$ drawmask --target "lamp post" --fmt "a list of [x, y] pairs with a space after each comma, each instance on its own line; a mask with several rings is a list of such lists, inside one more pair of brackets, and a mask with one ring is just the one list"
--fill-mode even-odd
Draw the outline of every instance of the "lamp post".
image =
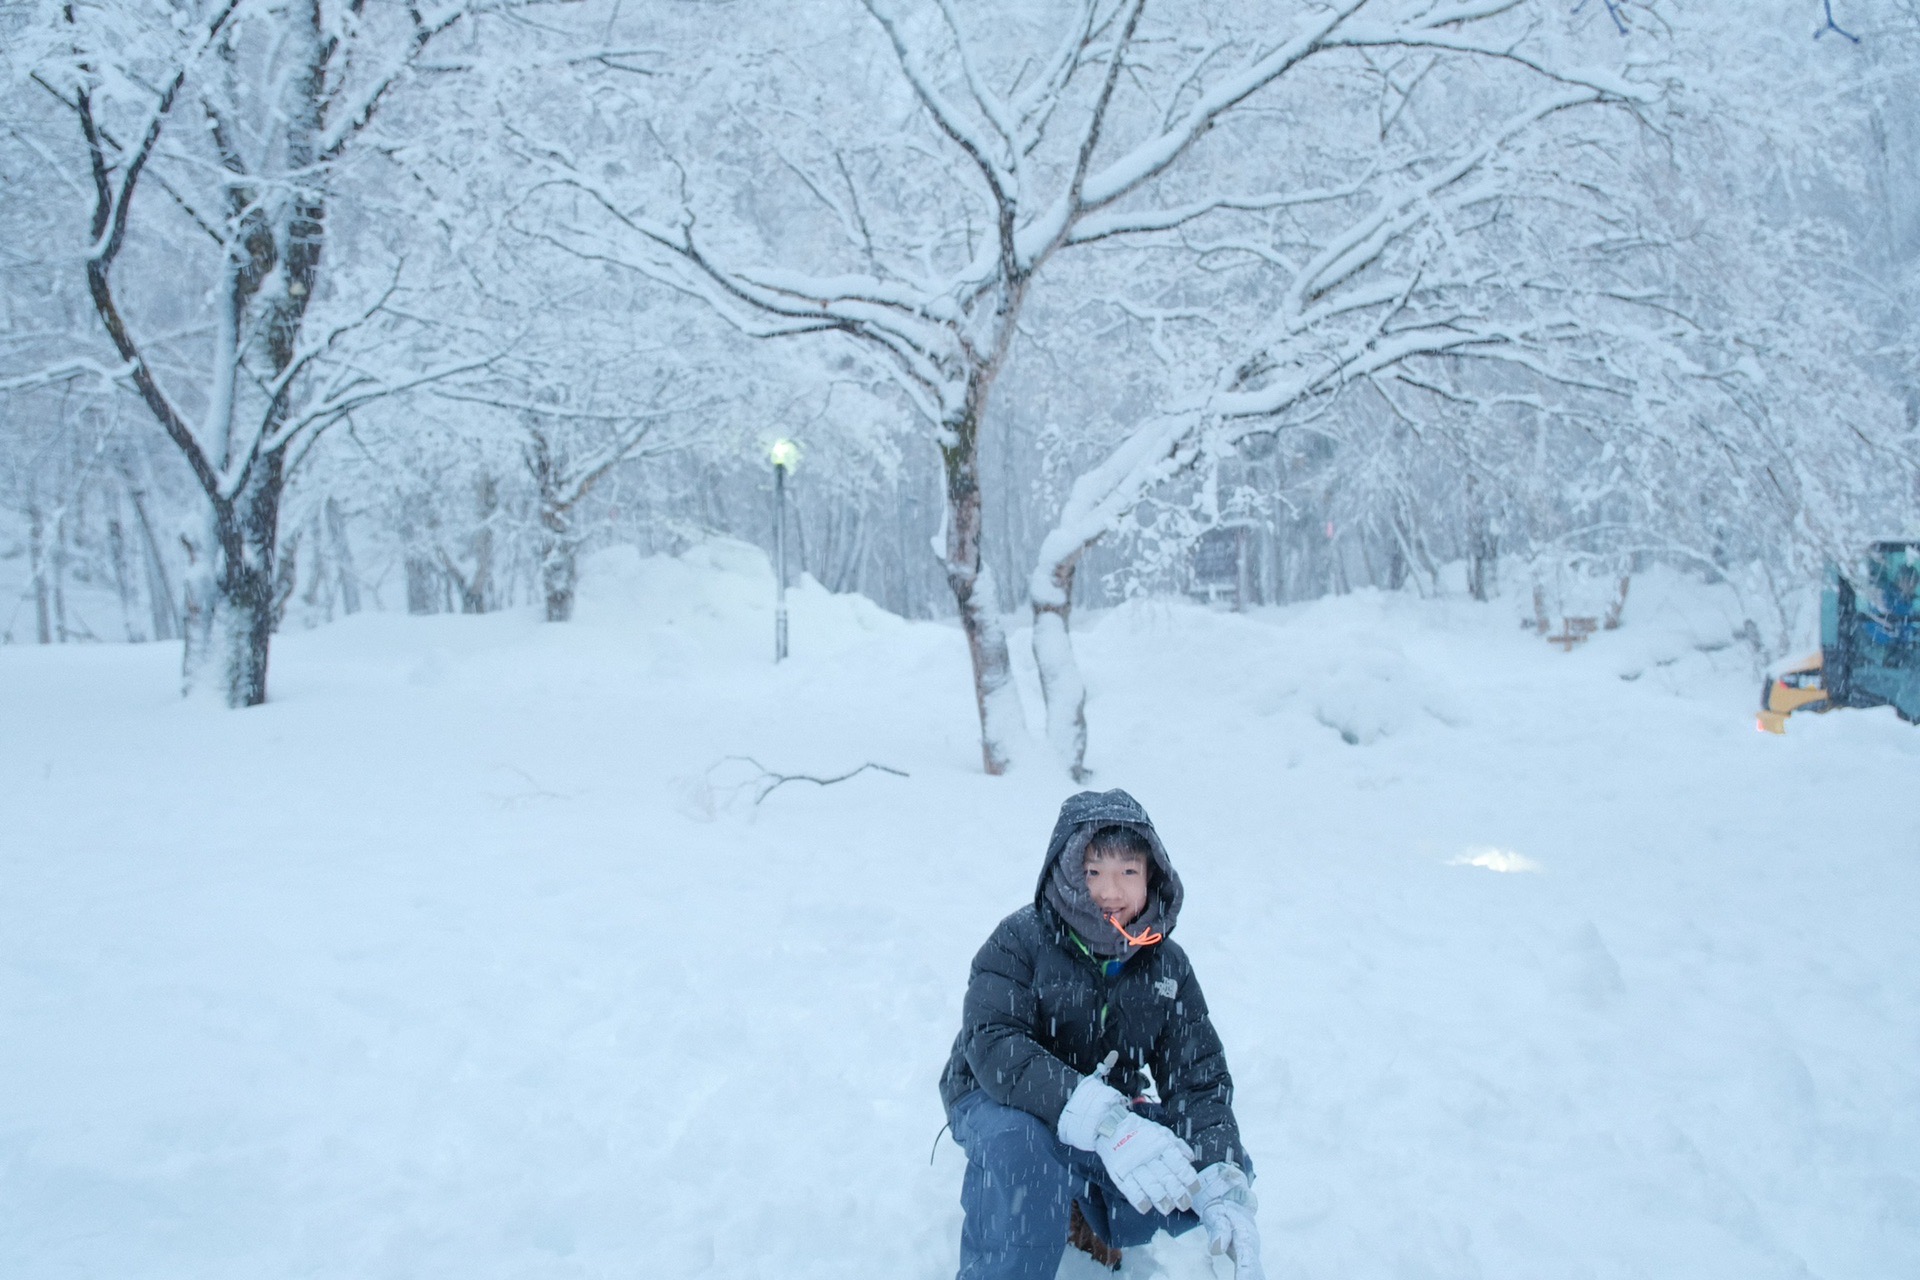
[[775, 660], [779, 662], [788, 656], [788, 621], [786, 601], [787, 568], [786, 559], [786, 476], [798, 461], [799, 449], [793, 441], [783, 438], [774, 442], [768, 453], [774, 467], [776, 507], [775, 552], [776, 581]]

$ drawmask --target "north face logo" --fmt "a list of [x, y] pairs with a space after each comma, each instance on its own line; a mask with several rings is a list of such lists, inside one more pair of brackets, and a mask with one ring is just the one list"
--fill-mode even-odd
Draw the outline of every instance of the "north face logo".
[[1161, 979], [1154, 983], [1154, 989], [1162, 998], [1173, 999], [1178, 993], [1178, 983], [1170, 977]]

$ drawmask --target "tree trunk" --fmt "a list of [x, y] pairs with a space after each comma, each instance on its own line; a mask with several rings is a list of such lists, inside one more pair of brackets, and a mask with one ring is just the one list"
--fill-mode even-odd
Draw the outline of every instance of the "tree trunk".
[[1089, 775], [1084, 766], [1087, 737], [1085, 710], [1086, 688], [1078, 667], [1070, 635], [1070, 611], [1079, 551], [1052, 569], [1051, 582], [1057, 594], [1033, 601], [1032, 647], [1043, 691], [1049, 744], [1077, 783], [1086, 781]]
[[1356, 538], [1358, 551], [1366, 578], [1366, 586], [1377, 588], [1381, 581], [1370, 547], [1370, 530], [1361, 525]]
[[29, 493], [29, 548], [36, 609], [36, 639], [40, 645], [49, 645], [53, 642], [51, 607], [45, 543], [44, 517], [36, 494]]
[[437, 566], [423, 555], [410, 554], [405, 558], [404, 569], [408, 613], [414, 615], [425, 615], [438, 612], [438, 602], [435, 598], [435, 587], [439, 572]]
[[[183, 691], [188, 695], [216, 692], [227, 707], [236, 709], [264, 704], [276, 592], [277, 521], [283, 481], [279, 454], [259, 457], [245, 488], [234, 503], [213, 503], [206, 548], [185, 540], [190, 562], [183, 660]], [[217, 660], [220, 672], [214, 677], [209, 668]]]
[[[529, 421], [522, 457], [536, 490], [540, 531], [538, 574], [547, 621], [557, 623], [570, 621], [574, 609], [579, 539], [571, 520], [572, 505], [584, 495], [586, 486], [569, 482], [566, 457], [557, 451], [535, 422]], [[717, 490], [717, 486], [703, 486], [703, 494]]]
[[145, 550], [147, 583], [154, 641], [166, 641], [178, 638], [181, 633], [177, 602], [166, 570], [165, 561], [146, 510], [143, 491], [129, 481], [128, 497], [139, 525]]
[[336, 576], [329, 563], [330, 542], [326, 533], [323, 511], [317, 507], [303, 525], [300, 540], [309, 550], [310, 555], [306, 589], [301, 595], [311, 618], [316, 611], [323, 611], [325, 621], [330, 623], [335, 618], [336, 590]]
[[[271, 617], [273, 630], [277, 632], [283, 625], [287, 609], [297, 589], [299, 576], [299, 554], [303, 540], [301, 528], [297, 527], [281, 543], [276, 552]], [[314, 577], [318, 581], [321, 566], [315, 558]]]
[[231, 531], [223, 536], [215, 633], [222, 649], [224, 665], [222, 691], [230, 708], [252, 707], [265, 702], [270, 643], [275, 621], [278, 582], [276, 577], [278, 517], [283, 485], [281, 456], [277, 452], [257, 458], [254, 471], [233, 510]]
[[[952, 443], [942, 446], [947, 502], [944, 565], [968, 643], [980, 722], [983, 766], [988, 775], [1002, 775], [1009, 766], [1011, 749], [1024, 730], [1024, 715], [1015, 683], [992, 574], [981, 558], [982, 499], [978, 468], [978, 412], [973, 407], [962, 422], [951, 425]], [[976, 407], [984, 395], [984, 384], [972, 399]]]
[[900, 589], [898, 611], [902, 617], [916, 617], [913, 587], [913, 569], [918, 560], [909, 552], [907, 531], [917, 508], [912, 493], [903, 494], [898, 518], [893, 521], [896, 544], [896, 562], [899, 568]]
[[1491, 598], [1492, 586], [1492, 561], [1485, 549], [1485, 544], [1476, 538], [1470, 547], [1467, 564], [1467, 588], [1472, 599], [1479, 602], [1486, 602]]
[[70, 640], [65, 603], [65, 574], [68, 562], [66, 509], [59, 509], [53, 523], [53, 545], [51, 557], [51, 574], [54, 635], [59, 643], [64, 644]]
[[[188, 560], [183, 589], [183, 614], [182, 618], [183, 650], [182, 693], [189, 698], [207, 687], [204, 670], [212, 658], [212, 636], [217, 594], [214, 579], [213, 552], [182, 534], [181, 542]], [[210, 518], [208, 543], [213, 542]]]
[[1240, 526], [1235, 529], [1235, 599], [1233, 608], [1235, 613], [1244, 612], [1249, 607], [1251, 594], [1248, 555], [1249, 536], [1246, 527]]
[[477, 481], [475, 492], [477, 524], [471, 543], [473, 570], [461, 584], [461, 610], [468, 614], [483, 614], [492, 607], [494, 542], [493, 519], [498, 507], [498, 485], [491, 473], [483, 473]]
[[424, 494], [414, 493], [403, 504], [402, 537], [406, 549], [403, 564], [408, 612], [412, 615], [428, 615], [439, 611], [440, 578], [443, 572], [428, 549], [434, 534], [434, 519], [429, 500]]
[[545, 601], [546, 621], [557, 623], [570, 621], [573, 612], [577, 579], [577, 541], [573, 534], [567, 510], [543, 504], [541, 515], [540, 579]]
[[335, 499], [330, 497], [326, 500], [324, 511], [329, 540], [332, 544], [343, 611], [349, 615], [357, 613], [361, 607], [358, 579], [354, 567], [343, 516]]
[[128, 643], [138, 643], [144, 638], [134, 623], [134, 588], [131, 575], [125, 529], [116, 506], [114, 514], [110, 515], [107, 524], [108, 547], [119, 603], [121, 608], [124, 632]]
[[1467, 587], [1474, 601], [1487, 602], [1497, 590], [1497, 544], [1492, 528], [1490, 515], [1487, 510], [1476, 478], [1470, 473], [1466, 484], [1468, 508]]
[[1468, 587], [1472, 598], [1479, 602], [1488, 602], [1497, 588], [1497, 573], [1495, 559], [1481, 544], [1476, 546], [1470, 556], [1468, 568]]
[[1387, 582], [1389, 591], [1398, 592], [1404, 589], [1408, 576], [1408, 561], [1403, 540], [1396, 527], [1389, 542], [1388, 555]]

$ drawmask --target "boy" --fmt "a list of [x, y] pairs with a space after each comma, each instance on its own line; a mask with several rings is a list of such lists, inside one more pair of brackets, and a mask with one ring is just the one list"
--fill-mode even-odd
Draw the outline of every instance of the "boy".
[[1214, 1251], [1233, 1258], [1236, 1280], [1263, 1280], [1248, 1171], [1231, 1106], [1232, 1085], [1221, 1047], [1185, 953], [1168, 939], [1182, 903], [1182, 885], [1144, 809], [1123, 790], [1078, 793], [1063, 804], [1031, 903], [1003, 920], [972, 961], [960, 1032], [940, 1083], [952, 1133], [967, 1154], [959, 1280], [1052, 1280], [1069, 1240], [1117, 1270], [1121, 1247], [1146, 1243], [1158, 1229], [1177, 1235], [1204, 1222]]

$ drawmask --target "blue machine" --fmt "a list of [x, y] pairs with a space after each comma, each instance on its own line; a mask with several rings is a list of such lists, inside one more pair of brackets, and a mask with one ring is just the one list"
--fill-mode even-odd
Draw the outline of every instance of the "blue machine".
[[1920, 723], [1920, 541], [1884, 541], [1871, 544], [1865, 563], [1865, 572], [1859, 584], [1836, 572], [1822, 599], [1822, 682], [1830, 705], [1853, 707], [1891, 705], [1904, 720]]

